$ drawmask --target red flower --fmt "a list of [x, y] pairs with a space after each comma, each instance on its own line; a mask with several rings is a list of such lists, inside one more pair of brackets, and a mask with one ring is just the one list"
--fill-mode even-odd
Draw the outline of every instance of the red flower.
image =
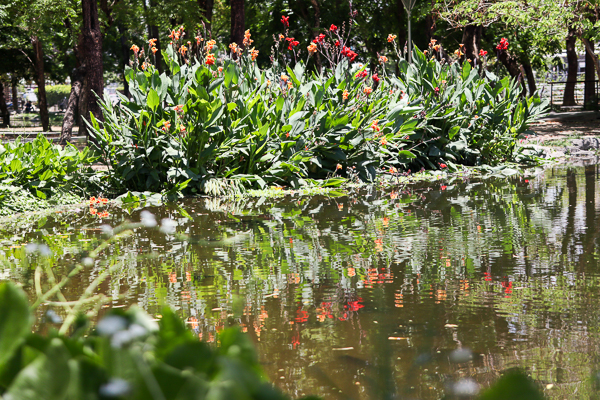
[[439, 94], [440, 90], [439, 87], [435, 87], [434, 90], [434, 91], [436, 95]]
[[340, 44], [339, 40], [336, 40], [335, 45], [337, 47], [341, 46], [340, 45]]
[[446, 190], [447, 186], [446, 185], [442, 185], [441, 188], [442, 191]]
[[333, 24], [331, 25], [329, 30], [332, 32], [333, 32], [337, 31], [338, 27]]
[[357, 53], [353, 52], [352, 50], [345, 46], [344, 46], [341, 52], [341, 54], [349, 59], [351, 63], [357, 57]]
[[366, 70], [365, 70], [358, 72], [355, 76], [355, 78], [363, 78], [367, 76], [368, 74]]
[[447, 165], [445, 163], [441, 163], [439, 164], [440, 168], [443, 168], [441, 169], [447, 168]]
[[509, 45], [509, 43], [507, 39], [506, 38], [502, 38], [500, 42], [497, 46], [496, 49], [500, 51], [507, 50]]
[[380, 79], [377, 74], [373, 74], [372, 78], [374, 82], [378, 83], [380, 80]]
[[281, 21], [283, 25], [287, 28], [289, 27], [289, 17], [283, 16], [282, 15]]
[[288, 46], [288, 50], [293, 50], [293, 46], [294, 47], [299, 45], [299, 42], [294, 40], [294, 38], [287, 38], [284, 40], [288, 41], [289, 45]]
[[484, 57], [486, 56], [488, 52], [482, 49], [481, 51], [480, 49], [479, 55], [480, 57]]
[[323, 34], [321, 34], [317, 36], [313, 41], [313, 43], [322, 43], [325, 38], [325, 35]]

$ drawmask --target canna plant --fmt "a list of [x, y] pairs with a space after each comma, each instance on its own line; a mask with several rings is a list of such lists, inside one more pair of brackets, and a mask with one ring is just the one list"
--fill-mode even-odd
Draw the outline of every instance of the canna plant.
[[[316, 37], [307, 48], [308, 57], [320, 51], [331, 66], [319, 72], [307, 70], [305, 61], [296, 61], [301, 52], [298, 41], [283, 34], [276, 38], [270, 68], [260, 69], [255, 62], [258, 52], [252, 47], [251, 33], [247, 31], [242, 48], [233, 42], [227, 52], [220, 50], [215, 42], [201, 37], [185, 42], [183, 28], [171, 32], [172, 42], [163, 53], [168, 69], [160, 75], [149, 57], [135, 45], [133, 64], [124, 71], [132, 95], [114, 106], [107, 98], [102, 102], [104, 121], [92, 120], [91, 127], [101, 159], [109, 168], [108, 178], [115, 194], [130, 190], [186, 194], [235, 192], [249, 186], [286, 185], [296, 188], [309, 184], [340, 185], [348, 175], [372, 182], [378, 173], [440, 168], [444, 166], [493, 164], [518, 158], [518, 138], [527, 131], [528, 124], [544, 112], [546, 105], [538, 97], [521, 98], [516, 84], [505, 78], [501, 80], [491, 74], [480, 75], [468, 62], [448, 64], [428, 54], [415, 48], [411, 65], [398, 52], [398, 75], [388, 72], [395, 68], [385, 56], [380, 56], [381, 65], [374, 72], [354, 62], [357, 55], [347, 46], [348, 40], [342, 29], [332, 26], [326, 33]], [[155, 54], [153, 38], [146, 54]]]

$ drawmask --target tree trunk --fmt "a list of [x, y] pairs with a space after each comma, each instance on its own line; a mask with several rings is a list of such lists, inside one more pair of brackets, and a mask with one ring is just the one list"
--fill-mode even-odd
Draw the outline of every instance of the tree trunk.
[[570, 29], [566, 41], [567, 65], [568, 67], [566, 84], [563, 99], [563, 106], [575, 106], [575, 87], [577, 79], [578, 63], [578, 58], [576, 50], [576, 38], [574, 29]]
[[403, 51], [407, 43], [407, 34], [405, 26], [406, 14], [404, 6], [402, 0], [396, 0], [396, 12], [395, 12], [399, 28], [398, 35], [398, 46], [401, 51]]
[[479, 50], [481, 45], [482, 27], [483, 26], [469, 25], [463, 29], [462, 43], [464, 47], [465, 58], [471, 60], [471, 63], [474, 63], [479, 60]]
[[206, 19], [205, 24], [206, 30], [210, 32], [211, 31], [212, 21], [213, 12], [214, 0], [198, 0], [198, 5], [201, 10], [201, 14]]
[[33, 48], [34, 54], [35, 76], [35, 80], [38, 87], [38, 105], [43, 131], [48, 132], [51, 130], [49, 122], [49, 116], [48, 112], [45, 85], [44, 63], [43, 58], [43, 51], [41, 43], [37, 36], [32, 36], [31, 41]]
[[435, 39], [434, 34], [435, 29], [436, 25], [435, 15], [433, 11], [435, 7], [436, 0], [431, 0], [430, 5], [430, 11], [427, 15], [425, 19], [426, 31], [427, 41], [429, 42], [433, 39]]
[[594, 45], [593, 41], [588, 41], [589, 44], [586, 44], [585, 69], [584, 96], [584, 108], [588, 108], [593, 107], [593, 103], [595, 99], [596, 93], [595, 94], [596, 85], [595, 81], [596, 77], [595, 68], [595, 62]]
[[6, 101], [4, 84], [1, 80], [0, 83], [0, 115], [2, 116], [3, 122], [1, 126], [6, 127], [10, 126], [10, 113], [9, 113]]
[[595, 67], [597, 75], [600, 77], [600, 65], [596, 56], [594, 52], [594, 49], [593, 42], [591, 42], [587, 39], [582, 37], [583, 38], [581, 38], [585, 46], [586, 50], [586, 54], [589, 55], [592, 61], [592, 65]]
[[76, 119], [81, 91], [83, 84], [83, 77], [80, 69], [75, 68], [73, 71], [71, 79], [72, 85], [70, 94], [63, 121], [60, 139], [60, 144], [64, 145], [71, 140], [72, 134], [72, 129], [75, 123]]
[[506, 68], [512, 78], [518, 80], [522, 87], [522, 96], [526, 96], [527, 90], [525, 84], [523, 75], [521, 71], [522, 66], [518, 63], [517, 59], [506, 51], [499, 51], [498, 58]]
[[121, 57], [121, 72], [123, 81], [124, 91], [123, 95], [129, 98], [130, 93], [129, 92], [129, 85], [125, 77], [125, 68], [129, 62], [129, 49], [126, 35], [127, 31], [125, 27], [121, 24], [119, 24], [118, 29], [120, 35]]
[[[149, 33], [149, 37], [156, 39], [156, 44], [157, 52], [155, 53], [156, 67], [159, 73], [162, 74], [163, 70], [162, 55], [162, 51], [159, 30], [158, 26], [152, 24], [148, 26]], [[156, 6], [156, 0], [150, 0], [150, 7], [152, 8]], [[127, 60], [129, 60], [129, 50], [125, 44], [126, 49], [127, 53]]]
[[[82, 58], [82, 63], [85, 68], [85, 77], [80, 102], [80, 110], [84, 109], [86, 113], [80, 116], [88, 121], [91, 112], [97, 120], [103, 120], [101, 109], [96, 96], [103, 96], [103, 86], [102, 37], [98, 17], [98, 10], [96, 0], [82, 0], [82, 15], [83, 19], [82, 40], [82, 44], [79, 48]], [[89, 133], [84, 123], [83, 130], [80, 125], [80, 132], [88, 132], [88, 140], [89, 138]]]
[[245, 17], [244, 0], [230, 0], [231, 8], [231, 42], [235, 43], [239, 46], [242, 46], [244, 36], [245, 26]]
[[532, 67], [529, 61], [529, 59], [524, 59], [526, 60], [522, 60], [522, 62], [523, 70], [527, 79], [527, 82], [530, 96], [533, 96], [537, 90], [535, 78]]
[[16, 79], [12, 79], [12, 96], [13, 108], [16, 114], [20, 111], [18, 94], [17, 91], [17, 83]]

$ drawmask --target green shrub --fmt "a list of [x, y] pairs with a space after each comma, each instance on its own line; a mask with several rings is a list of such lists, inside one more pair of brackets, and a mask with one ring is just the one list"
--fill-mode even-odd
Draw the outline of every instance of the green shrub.
[[[68, 100], [71, 90], [71, 85], [52, 85], [45, 87], [46, 91], [46, 96], [48, 108], [49, 107], [56, 105], [62, 100], [66, 98]], [[38, 95], [38, 89], [35, 90], [36, 95]]]
[[163, 53], [168, 72], [161, 74], [147, 61], [135, 60], [134, 68], [127, 68], [125, 74], [130, 86], [131, 99], [122, 98], [120, 105], [114, 107], [107, 98], [104, 102], [104, 123], [93, 121], [93, 130], [103, 162], [110, 166], [112, 184], [116, 191], [223, 192], [250, 183], [263, 187], [267, 184], [302, 186], [314, 180], [324, 180], [327, 185], [339, 184], [345, 176], [371, 182], [381, 170], [394, 172], [427, 168], [454, 167], [457, 163], [471, 165], [490, 164], [515, 159], [518, 139], [527, 129], [528, 124], [544, 112], [546, 105], [537, 97], [521, 99], [518, 84], [487, 73], [482, 77], [467, 63], [449, 65], [427, 57], [417, 48], [414, 52], [414, 63], [410, 65], [402, 59], [398, 62], [399, 76], [388, 75], [384, 69], [380, 78], [352, 65], [343, 56], [320, 74], [307, 71], [302, 60], [292, 67], [284, 61], [274, 61], [271, 67], [261, 71], [252, 60], [250, 51], [243, 52], [235, 61], [225, 57], [220, 69], [198, 48], [195, 58], [182, 56], [182, 47], [176, 42]]
[[73, 192], [83, 194], [93, 174], [90, 165], [97, 158], [91, 155], [89, 149], [79, 150], [71, 144], [67, 144], [64, 148], [58, 145], [53, 145], [43, 134], [39, 134], [33, 141], [23, 141], [19, 138], [14, 142], [0, 144], [0, 205], [6, 192], [15, 193], [8, 188], [22, 188], [29, 191], [38, 198], [45, 199], [51, 196], [53, 192], [59, 189], [67, 189]]
[[47, 336], [31, 333], [34, 318], [29, 308], [25, 293], [10, 282], [0, 285], [0, 396], [6, 399], [24, 399], [43, 398], [48, 400], [77, 399], [162, 399], [166, 400], [237, 399], [288, 399], [266, 381], [251, 341], [237, 329], [226, 329], [219, 334], [220, 347], [214, 348], [200, 341], [170, 309], [165, 309], [161, 321], [157, 324], [143, 311], [133, 308], [126, 312], [113, 310], [98, 323], [93, 334], [85, 337], [77, 330], [71, 337], [52, 333]]

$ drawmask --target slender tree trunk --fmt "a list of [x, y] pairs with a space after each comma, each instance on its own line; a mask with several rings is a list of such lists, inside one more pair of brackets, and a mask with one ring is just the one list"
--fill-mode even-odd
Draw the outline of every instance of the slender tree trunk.
[[20, 111], [18, 94], [17, 89], [17, 83], [16, 79], [13, 79], [11, 83], [12, 83], [12, 96], [13, 108], [16, 114]]
[[71, 140], [72, 134], [72, 129], [76, 121], [78, 107], [81, 91], [83, 84], [83, 77], [81, 69], [77, 68], [73, 70], [71, 78], [72, 85], [70, 94], [64, 116], [60, 138], [60, 144], [64, 145]]
[[241, 46], [243, 41], [245, 28], [245, 13], [244, 0], [230, 0], [231, 8], [231, 42]]
[[506, 51], [499, 51], [498, 58], [509, 72], [510, 76], [514, 79], [518, 80], [522, 87], [522, 96], [525, 96], [527, 92], [526, 86], [525, 85], [523, 73], [521, 72], [522, 66], [518, 63], [517, 59]]
[[129, 97], [130, 93], [129, 92], [129, 85], [125, 77], [125, 68], [128, 64], [129, 60], [129, 49], [127, 39], [127, 30], [122, 24], [118, 24], [118, 28], [120, 36], [121, 58], [120, 62], [121, 66], [121, 73], [123, 81], [124, 91], [124, 96]]
[[[434, 33], [436, 25], [435, 15], [433, 12], [429, 12], [431, 13], [428, 13], [425, 19], [426, 31], [427, 40], [429, 43], [432, 39], [436, 39], [434, 37]], [[430, 10], [433, 10], [435, 6], [436, 1], [435, 0], [431, 0], [430, 5]]]
[[398, 43], [399, 47], [403, 52], [407, 42], [407, 34], [405, 25], [406, 21], [406, 12], [402, 0], [396, 0], [396, 8], [395, 12], [398, 23], [397, 24], [399, 28], [398, 35], [397, 33], [398, 39]]
[[584, 97], [584, 108], [593, 107], [593, 103], [595, 99], [596, 91], [596, 87], [595, 78], [596, 80], [595, 65], [594, 42], [588, 40], [588, 44], [586, 44], [585, 69]]
[[[149, 37], [156, 39], [156, 44], [157, 52], [155, 53], [156, 67], [158, 71], [162, 74], [163, 70], [162, 53], [159, 28], [153, 24], [148, 26], [149, 33]], [[150, 7], [152, 8], [156, 6], [156, 0], [150, 0]], [[129, 58], [129, 50], [127, 47], [127, 61]], [[149, 57], [152, 57], [151, 53]]]
[[4, 84], [1, 80], [0, 83], [0, 114], [2, 117], [3, 121], [2, 126], [6, 127], [10, 125], [10, 113], [9, 113], [6, 101]]
[[594, 46], [592, 41], [591, 43], [588, 39], [581, 37], [583, 38], [581, 38], [585, 46], [586, 50], [586, 55], [589, 55], [591, 59], [592, 63], [592, 64], [595, 68], [598, 75], [600, 78], [600, 65], [597, 57], [594, 52]]
[[527, 82], [530, 96], [533, 96], [537, 90], [535, 78], [532, 67], [529, 61], [530, 60], [526, 58], [523, 60], [522, 58], [522, 62], [523, 72], [524, 72], [527, 79]]
[[479, 50], [481, 45], [482, 27], [483, 26], [469, 25], [463, 29], [462, 43], [464, 44], [464, 51], [466, 59], [470, 59], [472, 63], [479, 60]]
[[214, 0], [198, 0], [198, 5], [201, 10], [201, 14], [205, 19], [205, 25], [206, 29], [210, 32], [211, 31], [212, 23]]
[[575, 106], [575, 87], [577, 79], [578, 62], [578, 58], [576, 50], [576, 38], [574, 29], [570, 29], [566, 41], [567, 65], [568, 68], [567, 73], [567, 79], [563, 99], [563, 106]]
[[[101, 109], [96, 96], [103, 96], [104, 83], [103, 78], [102, 47], [102, 35], [99, 24], [97, 3], [96, 0], [82, 0], [82, 15], [83, 19], [82, 40], [82, 46], [79, 47], [85, 69], [85, 76], [82, 94], [82, 98], [80, 98], [80, 110], [85, 108], [85, 114], [80, 116], [89, 121], [89, 113], [92, 113], [96, 119], [103, 120]], [[89, 132], [86, 125], [82, 130], [80, 125], [80, 132]]]
[[43, 58], [43, 51], [41, 43], [37, 36], [32, 36], [31, 39], [34, 53], [35, 75], [35, 80], [38, 87], [38, 105], [43, 131], [48, 132], [51, 130], [49, 122], [49, 116], [48, 112], [45, 85], [44, 63]]

